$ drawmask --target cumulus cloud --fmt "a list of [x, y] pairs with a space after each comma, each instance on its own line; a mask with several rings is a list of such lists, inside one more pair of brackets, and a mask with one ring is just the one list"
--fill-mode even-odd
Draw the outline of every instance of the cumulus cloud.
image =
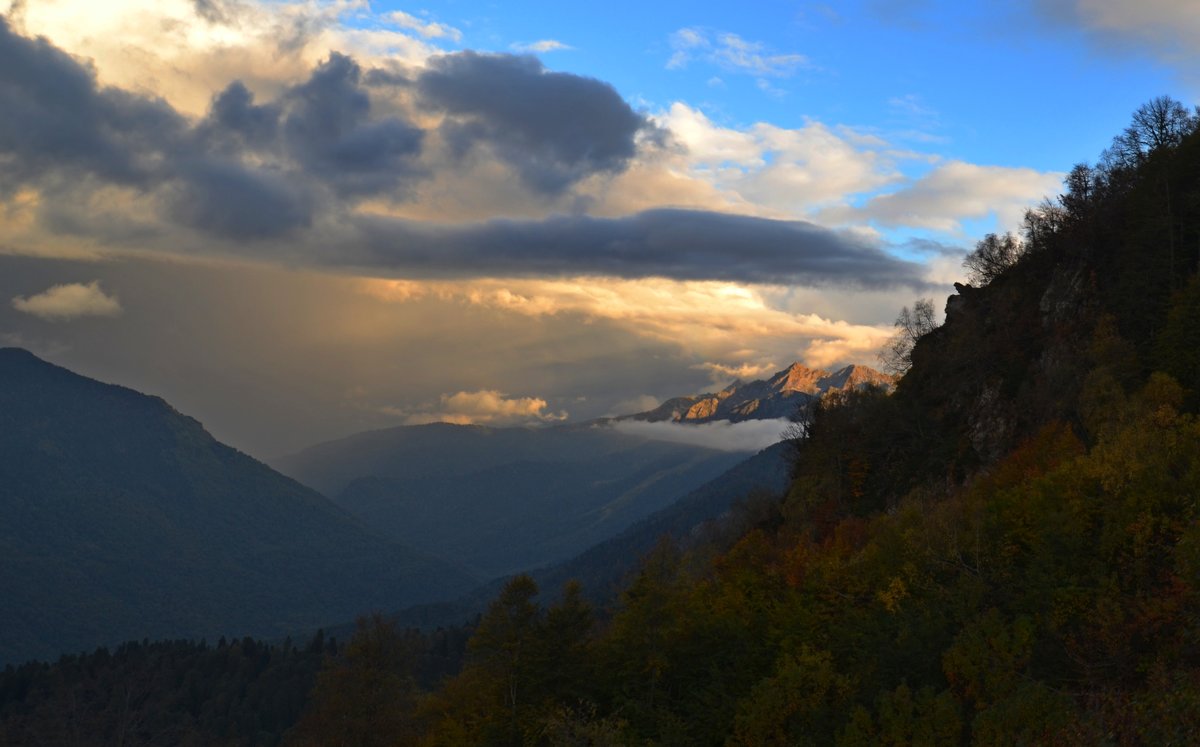
[[416, 173], [415, 160], [421, 149], [424, 132], [398, 116], [371, 117], [372, 101], [362, 84], [362, 69], [352, 58], [334, 52], [315, 69], [307, 81], [289, 91], [282, 99], [287, 113], [281, 124], [284, 141], [291, 156], [313, 175], [347, 196], [375, 194], [394, 190]]
[[753, 420], [734, 423], [723, 421], [699, 424], [688, 424], [669, 422], [619, 421], [610, 426], [621, 432], [650, 439], [680, 443], [725, 451], [744, 452], [756, 452], [782, 440], [782, 433], [790, 423], [785, 419], [775, 420]]
[[959, 231], [964, 220], [985, 218], [994, 213], [1003, 229], [1018, 226], [1025, 210], [1044, 197], [1055, 194], [1061, 185], [1064, 174], [1057, 172], [1041, 172], [1034, 169], [976, 165], [960, 161], [950, 161], [938, 166], [926, 175], [896, 191], [872, 197], [857, 213], [884, 226], [926, 228], [949, 232]]
[[440, 39], [424, 36], [418, 30], [400, 28], [384, 14], [375, 14], [365, 0], [276, 0], [269, 2], [250, 0], [108, 0], [102, 4], [87, 0], [43, 0], [26, 4], [22, 15], [24, 32], [31, 36], [43, 35], [73, 55], [94, 60], [103, 84], [152, 93], [189, 115], [202, 115], [214, 93], [238, 78], [260, 95], [274, 95], [303, 79], [314, 66], [333, 52], [348, 53], [374, 67], [414, 66], [442, 50], [434, 43]]
[[17, 296], [12, 299], [12, 305], [16, 310], [51, 321], [63, 321], [88, 316], [111, 317], [121, 314], [122, 310], [118, 299], [105, 293], [97, 280], [87, 284], [77, 283], [56, 285], [38, 294], [28, 297]]
[[488, 147], [496, 156], [516, 169], [525, 184], [542, 193], [558, 193], [592, 173], [619, 173], [635, 155], [637, 136], [650, 126], [609, 84], [576, 75], [547, 71], [536, 57], [467, 53], [434, 57], [417, 80], [417, 87], [425, 104], [448, 115], [440, 130], [458, 154], [466, 154], [475, 147]]
[[558, 421], [567, 419], [567, 412], [546, 412], [548, 404], [544, 399], [533, 397], [510, 398], [504, 393], [494, 390], [461, 391], [451, 395], [443, 395], [436, 411], [410, 413], [390, 408], [390, 414], [405, 415], [405, 424], [414, 425], [441, 422], [457, 424], [474, 424], [507, 425], [535, 422]]
[[812, 67], [809, 59], [804, 55], [793, 53], [775, 53], [760, 42], [750, 41], [730, 32], [717, 32], [695, 27], [685, 27], [671, 34], [669, 42], [673, 52], [667, 63], [667, 69], [682, 69], [694, 60], [701, 60], [730, 72], [747, 74], [759, 77], [787, 77], [802, 68]]
[[769, 209], [776, 215], [811, 215], [824, 206], [848, 204], [854, 196], [875, 190], [902, 179], [896, 164], [900, 157], [881, 139], [845, 128], [832, 128], [814, 120], [799, 128], [783, 128], [763, 122], [741, 129], [717, 125], [700, 110], [678, 102], [654, 118], [683, 150], [678, 167], [685, 169], [693, 178], [707, 182], [722, 191], [740, 195], [748, 204]]

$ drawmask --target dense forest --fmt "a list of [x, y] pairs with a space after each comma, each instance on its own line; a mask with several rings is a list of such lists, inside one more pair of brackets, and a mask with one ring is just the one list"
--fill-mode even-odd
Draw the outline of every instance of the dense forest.
[[[39, 714], [71, 715], [80, 688], [105, 688], [110, 717], [120, 718], [121, 671], [143, 679], [155, 668], [111, 665], [149, 655], [193, 662], [164, 680], [162, 709], [189, 717], [198, 743], [273, 743], [254, 732], [264, 728], [289, 745], [395, 745], [1190, 744], [1200, 740], [1200, 180], [1200, 117], [1165, 96], [1146, 103], [1096, 164], [1074, 167], [1060, 196], [1029, 211], [1019, 234], [985, 237], [966, 261], [972, 285], [959, 285], [940, 327], [927, 299], [901, 313], [888, 364], [906, 372], [892, 393], [872, 389], [827, 400], [797, 421], [792, 484], [781, 500], [748, 503], [729, 526], [687, 546], [664, 541], [648, 556], [612, 608], [592, 609], [578, 585], [569, 584], [553, 604], [542, 605], [531, 577], [513, 578], [474, 627], [440, 648], [379, 616], [364, 618], [345, 647], [254, 648], [278, 667], [274, 701], [257, 701], [249, 674], [228, 682], [221, 719], [211, 720], [184, 687], [233, 649], [160, 644], [9, 670], [0, 680], [1, 723], [32, 732]], [[259, 722], [230, 731], [238, 707], [260, 705]], [[114, 744], [153, 743], [146, 732], [109, 739]], [[429, 651], [437, 649], [444, 669], [432, 676]], [[312, 682], [306, 700], [291, 688]]]

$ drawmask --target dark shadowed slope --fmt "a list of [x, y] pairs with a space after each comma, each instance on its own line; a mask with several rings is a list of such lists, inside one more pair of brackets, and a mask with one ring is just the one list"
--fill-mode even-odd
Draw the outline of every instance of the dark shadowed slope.
[[128, 639], [215, 635], [223, 633], [266, 635], [312, 627], [374, 608], [389, 608], [454, 596], [469, 587], [472, 580], [450, 566], [377, 537], [320, 495], [212, 438], [196, 421], [177, 412], [160, 399], [92, 380], [45, 362], [22, 349], [0, 349], [0, 559], [0, 661], [55, 654]]
[[[727, 525], [732, 509], [740, 502], [757, 496], [778, 498], [788, 487], [795, 445], [782, 441], [751, 456], [670, 505], [635, 523], [613, 537], [589, 548], [563, 562], [528, 572], [540, 588], [542, 600], [557, 598], [567, 581], [580, 581], [585, 598], [603, 607], [612, 603], [646, 556], [664, 537], [684, 547], [698, 539], [711, 539], [704, 530], [711, 527], [736, 533], [741, 528]], [[417, 606], [400, 612], [397, 619], [404, 625], [431, 629], [435, 627], [461, 625], [486, 609], [509, 579], [503, 578], [482, 586], [456, 601]], [[335, 629], [340, 636], [350, 635], [354, 627], [347, 624]]]
[[564, 560], [609, 537], [703, 485], [746, 457], [744, 453], [723, 452], [625, 434], [604, 426], [564, 426], [549, 428], [496, 428], [434, 424], [370, 432], [318, 446], [279, 461], [279, 469], [320, 490], [371, 527], [404, 544], [461, 561], [480, 576], [495, 577]]

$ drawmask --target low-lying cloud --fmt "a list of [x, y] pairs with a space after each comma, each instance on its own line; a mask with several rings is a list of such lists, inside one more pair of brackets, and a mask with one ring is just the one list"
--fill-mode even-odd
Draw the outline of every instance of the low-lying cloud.
[[680, 443], [725, 451], [744, 452], [755, 452], [783, 440], [783, 433], [790, 423], [785, 419], [772, 420], [753, 420], [734, 423], [723, 421], [699, 424], [688, 424], [669, 422], [619, 421], [610, 426], [621, 432], [650, 439]]
[[505, 393], [494, 390], [474, 391], [462, 391], [441, 397], [439, 406], [435, 410], [411, 413], [390, 409], [388, 414], [403, 415], [408, 426], [440, 422], [462, 425], [476, 424], [497, 425], [511, 425], [564, 420], [568, 417], [566, 412], [546, 412], [548, 404], [544, 399], [536, 397], [510, 397]]
[[64, 321], [86, 316], [111, 317], [122, 314], [122, 308], [117, 297], [105, 294], [97, 280], [87, 284], [77, 283], [56, 285], [38, 294], [28, 297], [17, 296], [12, 299], [12, 306], [17, 310], [50, 321]]

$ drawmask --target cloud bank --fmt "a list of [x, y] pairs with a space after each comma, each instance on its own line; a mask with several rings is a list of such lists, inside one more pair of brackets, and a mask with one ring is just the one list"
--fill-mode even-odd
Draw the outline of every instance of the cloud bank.
[[637, 421], [620, 421], [610, 426], [621, 432], [650, 439], [680, 443], [725, 451], [744, 452], [756, 452], [782, 440], [782, 433], [790, 423], [785, 419], [775, 420], [754, 420], [732, 423], [724, 421], [700, 424], [685, 424], [669, 422], [652, 423]]

